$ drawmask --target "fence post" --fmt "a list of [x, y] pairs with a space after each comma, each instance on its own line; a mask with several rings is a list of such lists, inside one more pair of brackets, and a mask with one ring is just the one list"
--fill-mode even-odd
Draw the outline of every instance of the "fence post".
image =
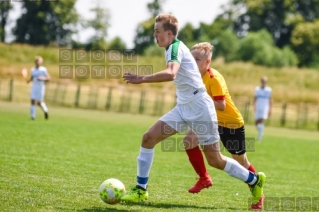
[[77, 108], [79, 107], [79, 103], [81, 90], [81, 86], [82, 85], [78, 84], [75, 98], [74, 106]]
[[282, 106], [282, 111], [281, 122], [281, 126], [284, 127], [286, 122], [286, 113], [287, 103], [284, 103]]
[[62, 99], [61, 97], [62, 100], [61, 105], [64, 105], [64, 102], [65, 94], [67, 90], [67, 85], [64, 85], [64, 89], [62, 95]]
[[11, 101], [12, 101], [13, 97], [13, 87], [14, 81], [12, 77], [10, 80], [9, 89], [9, 93], [8, 100]]
[[92, 109], [96, 109], [97, 105], [97, 103], [98, 91], [99, 91], [97, 87], [95, 87], [91, 86], [90, 91], [90, 92], [87, 104], [88, 105], [87, 107]]
[[250, 103], [250, 99], [246, 101], [245, 104], [244, 119], [245, 122], [248, 122], [249, 116], [249, 111]]
[[[130, 105], [131, 95], [127, 95], [127, 93], [123, 92], [122, 97], [121, 95], [121, 100], [120, 105], [119, 112], [123, 112], [127, 113], [130, 109]], [[131, 91], [127, 92], [130, 93], [130, 92]]]
[[141, 91], [141, 94], [139, 108], [139, 113], [142, 114], [143, 114], [145, 105], [144, 106], [145, 102], [145, 91]]
[[308, 107], [306, 104], [304, 107], [304, 128], [306, 128], [308, 123]]
[[112, 96], [112, 92], [113, 88], [111, 87], [109, 87], [109, 89], [106, 103], [105, 108], [107, 110], [109, 110], [111, 106]]
[[60, 85], [58, 82], [57, 84], [54, 95], [53, 100], [53, 104], [56, 104], [56, 101], [58, 94], [60, 86]]

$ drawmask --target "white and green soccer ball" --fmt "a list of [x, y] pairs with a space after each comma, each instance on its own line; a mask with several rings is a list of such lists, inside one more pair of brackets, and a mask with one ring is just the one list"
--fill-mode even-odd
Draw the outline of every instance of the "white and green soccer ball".
[[125, 187], [123, 183], [119, 180], [117, 179], [111, 178], [106, 180], [100, 185], [99, 192], [100, 197], [105, 203], [110, 204], [115, 204], [120, 202], [121, 197], [125, 195], [126, 193]]

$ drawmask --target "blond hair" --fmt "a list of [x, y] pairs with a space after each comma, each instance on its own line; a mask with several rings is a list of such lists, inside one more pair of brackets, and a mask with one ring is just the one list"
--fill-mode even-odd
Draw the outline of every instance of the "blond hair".
[[207, 56], [207, 58], [211, 59], [213, 54], [213, 53], [212, 49], [213, 51], [214, 46], [207, 42], [204, 42], [196, 44], [191, 48], [191, 51], [196, 51], [200, 52], [200, 54]]
[[35, 61], [40, 60], [43, 62], [43, 58], [40, 56], [35, 56]]
[[178, 21], [176, 17], [170, 14], [160, 14], [155, 18], [155, 22], [162, 22], [162, 24], [164, 31], [171, 30], [174, 36], [177, 36], [178, 28]]

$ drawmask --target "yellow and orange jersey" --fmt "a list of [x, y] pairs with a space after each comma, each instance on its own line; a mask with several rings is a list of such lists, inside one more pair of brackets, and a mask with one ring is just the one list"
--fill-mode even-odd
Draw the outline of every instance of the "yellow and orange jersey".
[[224, 79], [224, 78], [217, 70], [210, 68], [202, 78], [205, 85], [208, 93], [212, 98], [214, 100], [225, 100], [226, 102], [226, 106], [224, 111], [216, 110], [217, 113], [218, 125], [228, 128], [234, 129], [242, 127], [244, 125], [244, 121], [242, 116], [240, 112], [237, 108], [232, 100], [228, 90], [227, 85]]

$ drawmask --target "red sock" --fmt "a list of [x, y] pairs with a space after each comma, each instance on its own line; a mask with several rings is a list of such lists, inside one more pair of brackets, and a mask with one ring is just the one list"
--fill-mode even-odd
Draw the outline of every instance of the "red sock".
[[208, 174], [206, 170], [206, 169], [202, 153], [199, 147], [197, 145], [195, 148], [191, 149], [187, 149], [186, 152], [189, 158], [189, 160], [197, 174], [201, 177], [206, 177]]
[[249, 165], [248, 170], [254, 173], [256, 173], [256, 171], [252, 164], [250, 164], [250, 167]]

